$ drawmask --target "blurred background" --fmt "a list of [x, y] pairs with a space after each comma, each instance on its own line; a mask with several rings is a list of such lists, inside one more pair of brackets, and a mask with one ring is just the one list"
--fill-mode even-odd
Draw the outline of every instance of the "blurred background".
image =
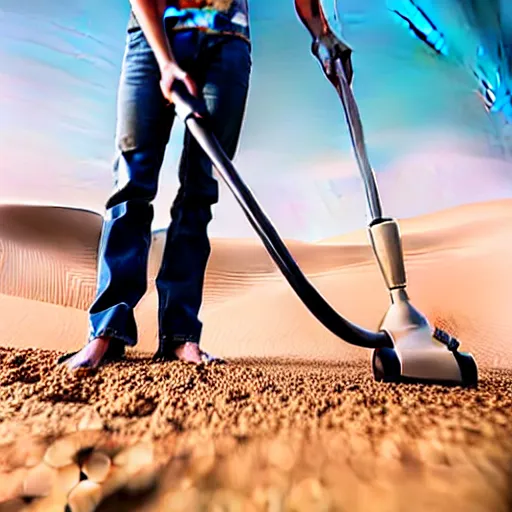
[[[512, 22], [512, 3], [504, 0], [345, 0], [339, 3], [324, 1], [331, 22], [354, 50], [354, 90], [360, 106], [371, 157], [381, 188], [386, 214], [404, 218], [472, 202], [512, 197], [512, 156], [510, 85]], [[0, 202], [7, 203], [53, 204], [102, 212], [112, 186], [111, 165], [114, 153], [115, 103], [129, 9], [129, 0], [74, 0], [70, 1], [2, 0], [0, 7]], [[365, 197], [352, 154], [339, 98], [310, 53], [310, 38], [296, 16], [292, 0], [254, 0], [250, 2], [253, 49], [253, 73], [245, 123], [235, 164], [283, 236], [308, 241], [345, 233], [366, 225]], [[184, 127], [176, 122], [160, 179], [160, 191], [155, 203], [155, 230], [168, 226], [169, 208], [177, 189], [177, 167]], [[229, 192], [223, 185], [210, 234], [217, 237], [253, 237], [251, 228]]]

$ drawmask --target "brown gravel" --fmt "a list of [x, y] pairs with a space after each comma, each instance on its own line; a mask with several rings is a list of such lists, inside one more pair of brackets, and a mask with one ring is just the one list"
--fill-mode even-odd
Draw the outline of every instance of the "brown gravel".
[[[181, 363], [154, 363], [148, 358], [133, 354], [129, 361], [74, 375], [55, 365], [56, 351], [0, 349], [0, 473], [0, 510], [63, 510], [67, 502], [75, 510], [203, 510], [207, 511], [354, 510], [375, 511], [418, 510], [512, 511], [512, 370], [481, 369], [479, 388], [470, 390], [374, 383], [368, 362], [335, 364], [292, 361], [249, 360], [195, 367]], [[44, 477], [62, 490], [49, 492], [42, 481]], [[26, 497], [27, 489], [32, 489], [46, 496]]]

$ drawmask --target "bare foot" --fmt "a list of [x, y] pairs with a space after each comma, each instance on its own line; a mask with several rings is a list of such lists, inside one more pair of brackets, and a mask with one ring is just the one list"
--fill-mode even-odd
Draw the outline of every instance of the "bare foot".
[[86, 344], [83, 348], [67, 361], [66, 364], [71, 370], [82, 368], [97, 368], [101, 364], [109, 346], [110, 338], [95, 338], [95, 339]]
[[215, 361], [221, 361], [203, 351], [199, 348], [199, 344], [191, 342], [187, 342], [175, 349], [175, 354], [178, 359], [182, 361], [198, 364], [203, 363], [209, 363]]

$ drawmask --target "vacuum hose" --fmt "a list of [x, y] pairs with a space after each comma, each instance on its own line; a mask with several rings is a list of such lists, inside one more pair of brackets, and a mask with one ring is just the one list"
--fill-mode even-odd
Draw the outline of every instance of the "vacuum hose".
[[260, 206], [252, 193], [241, 178], [210, 129], [204, 104], [190, 94], [182, 82], [175, 81], [173, 85], [173, 100], [178, 115], [210, 159], [219, 174], [234, 195], [252, 226], [259, 236], [268, 252], [290, 285], [307, 308], [327, 329], [345, 341], [355, 346], [373, 349], [393, 346], [392, 338], [385, 332], [374, 332], [366, 330], [350, 322], [338, 314], [307, 279], [283, 242], [272, 223]]

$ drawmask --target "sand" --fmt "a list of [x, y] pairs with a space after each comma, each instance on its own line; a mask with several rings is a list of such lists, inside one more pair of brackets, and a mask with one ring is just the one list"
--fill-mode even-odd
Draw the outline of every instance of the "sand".
[[[94, 293], [95, 259], [101, 219], [89, 212], [31, 206], [0, 207], [0, 359], [0, 483], [0, 510], [63, 510], [67, 502], [73, 510], [372, 510], [512, 510], [512, 388], [511, 299], [512, 201], [474, 204], [400, 222], [404, 237], [410, 294], [415, 304], [436, 324], [452, 332], [477, 359], [481, 377], [477, 390], [374, 383], [368, 362], [369, 352], [346, 345], [318, 324], [287, 286], [257, 240], [215, 240], [206, 282], [203, 312], [205, 349], [227, 358], [230, 364], [196, 368], [179, 363], [152, 363], [149, 358], [156, 346], [155, 293], [153, 281], [137, 312], [142, 339], [127, 362], [73, 376], [54, 364], [60, 352], [81, 346], [87, 325], [86, 309]], [[314, 284], [338, 311], [367, 328], [376, 328], [387, 307], [387, 296], [363, 231], [313, 244], [289, 241], [291, 251]], [[164, 236], [155, 233], [149, 275], [155, 278]]]
[[[90, 492], [104, 504], [97, 510], [412, 510], [507, 511], [511, 508], [512, 400], [509, 370], [483, 370], [478, 390], [453, 390], [419, 386], [384, 385], [373, 382], [365, 363], [337, 363], [233, 360], [228, 364], [197, 368], [179, 363], [153, 363], [143, 356], [85, 375], [69, 377], [64, 369], [55, 369], [53, 352], [1, 350], [4, 369], [0, 397], [1, 434], [0, 465], [3, 497], [10, 505], [19, 503], [33, 480], [58, 483], [45, 492], [32, 493], [29, 510], [49, 510], [48, 506], [62, 507], [73, 498], [66, 493], [79, 484], [79, 468], [97, 483]], [[57, 486], [66, 481], [65, 493]], [[43, 469], [54, 474], [41, 476]]]

